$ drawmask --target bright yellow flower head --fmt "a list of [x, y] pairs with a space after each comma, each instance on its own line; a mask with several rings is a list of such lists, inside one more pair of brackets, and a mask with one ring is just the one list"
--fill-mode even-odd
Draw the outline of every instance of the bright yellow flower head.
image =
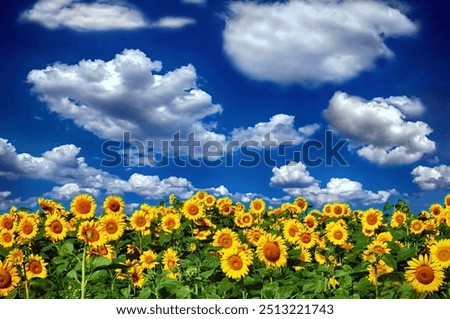
[[122, 214], [125, 208], [125, 204], [122, 198], [123, 197], [111, 195], [105, 198], [103, 205], [104, 211], [106, 214], [113, 213]]
[[53, 242], [59, 241], [64, 239], [67, 235], [69, 228], [69, 226], [67, 222], [64, 218], [65, 217], [61, 217], [57, 214], [52, 214], [54, 215], [49, 215], [45, 223], [45, 233], [47, 237], [48, 238]]
[[396, 228], [402, 225], [405, 225], [407, 217], [405, 213], [400, 211], [395, 211], [392, 215], [391, 219], [390, 224], [391, 227]]
[[265, 263], [267, 267], [280, 268], [286, 265], [288, 255], [284, 240], [280, 237], [272, 234], [266, 234], [260, 238], [257, 244], [257, 255], [260, 260]]
[[411, 286], [411, 287], [419, 293], [425, 293], [434, 292], [438, 290], [442, 286], [444, 279], [444, 273], [442, 267], [440, 267], [438, 263], [430, 258], [426, 255], [419, 255], [419, 258], [414, 258], [408, 262], [408, 267], [406, 267], [405, 276], [406, 280]]
[[106, 236], [104, 232], [100, 227], [98, 223], [93, 220], [89, 221], [85, 221], [80, 224], [78, 230], [77, 237], [82, 240], [90, 246], [94, 248], [106, 243]]
[[369, 275], [368, 277], [370, 282], [375, 285], [380, 285], [379, 281], [378, 280], [380, 276], [390, 273], [394, 271], [394, 269], [386, 264], [383, 260], [381, 260], [375, 265], [369, 265], [368, 267]]
[[205, 211], [203, 205], [200, 204], [200, 202], [190, 199], [184, 203], [184, 204], [182, 208], [182, 212], [185, 218], [186, 218], [190, 220], [197, 220], [201, 219], [205, 217]]
[[157, 260], [157, 254], [155, 253], [150, 249], [146, 251], [142, 253], [142, 254], [140, 257], [141, 266], [145, 269], [154, 269], [158, 263], [156, 260]]
[[446, 239], [438, 241], [437, 241], [435, 245], [431, 246], [430, 250], [431, 256], [431, 258], [435, 260], [441, 267], [446, 268], [450, 266], [450, 239]]
[[28, 261], [25, 266], [26, 271], [26, 275], [28, 279], [35, 278], [46, 278], [47, 276], [47, 271], [46, 267], [48, 263], [44, 261], [43, 258], [37, 255], [33, 254], [31, 254]]
[[167, 233], [172, 233], [172, 231], [177, 229], [181, 226], [180, 219], [180, 215], [177, 213], [169, 213], [162, 217], [161, 222], [161, 228]]
[[228, 228], [224, 228], [219, 230], [218, 230], [213, 237], [213, 241], [212, 245], [217, 247], [221, 247], [224, 249], [228, 249], [239, 245], [240, 243], [237, 233]]
[[13, 231], [4, 229], [0, 231], [0, 245], [4, 247], [4, 248], [8, 248], [13, 246], [15, 242], [14, 233]]
[[293, 243], [297, 242], [300, 232], [304, 227], [303, 226], [298, 220], [292, 219], [288, 219], [284, 221], [283, 226], [283, 236], [285, 240], [291, 243]]
[[9, 261], [1, 261], [0, 259], [0, 297], [5, 297], [7, 296], [16, 288], [20, 281], [20, 278], [17, 271], [16, 267], [12, 265]]
[[96, 210], [97, 204], [96, 204], [94, 199], [91, 195], [87, 194], [80, 194], [76, 196], [75, 196], [72, 201], [70, 206], [70, 210], [72, 214], [74, 214], [76, 218], [81, 219], [90, 219], [94, 217]]
[[326, 234], [329, 241], [335, 245], [337, 245], [341, 246], [347, 241], [348, 237], [348, 233], [347, 229], [337, 222], [331, 229], [327, 230], [327, 234]]
[[382, 223], [383, 221], [383, 216], [381, 211], [377, 209], [369, 208], [368, 210], [363, 213], [361, 220], [364, 229], [373, 230], [377, 229]]
[[239, 251], [237, 247], [232, 248], [224, 252], [221, 258], [221, 268], [222, 270], [228, 278], [237, 279], [244, 277], [249, 273], [249, 266], [251, 265], [252, 261], [244, 251]]
[[260, 215], [264, 213], [265, 211], [266, 205], [263, 199], [259, 198], [256, 198], [250, 202], [249, 210], [254, 213]]

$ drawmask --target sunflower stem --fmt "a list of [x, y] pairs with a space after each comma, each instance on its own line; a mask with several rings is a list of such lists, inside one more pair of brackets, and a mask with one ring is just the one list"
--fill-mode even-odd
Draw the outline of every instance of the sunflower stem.
[[25, 264], [23, 262], [22, 266], [23, 264], [23, 272], [25, 280], [24, 279], [25, 287], [26, 299], [29, 299], [29, 285], [27, 277]]
[[83, 248], [82, 262], [82, 266], [81, 271], [82, 269], [81, 287], [81, 299], [85, 299], [86, 280], [86, 245], [84, 245]]

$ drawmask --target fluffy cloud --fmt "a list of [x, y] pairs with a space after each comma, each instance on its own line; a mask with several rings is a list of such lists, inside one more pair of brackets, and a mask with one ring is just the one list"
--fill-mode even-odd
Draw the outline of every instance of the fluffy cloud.
[[311, 176], [303, 163], [292, 163], [272, 170], [273, 174], [270, 185], [273, 187], [282, 188], [284, 192], [292, 196], [302, 196], [306, 198], [317, 205], [323, 205], [324, 203], [340, 201], [351, 203], [360, 203], [364, 205], [370, 205], [385, 202], [392, 195], [398, 193], [394, 189], [390, 190], [382, 190], [375, 192], [369, 190], [365, 190], [360, 182], [354, 181], [347, 178], [331, 178], [324, 189], [320, 187], [320, 182]]
[[[34, 156], [27, 153], [17, 153], [15, 147], [5, 139], [0, 138], [0, 176], [13, 178], [24, 177], [47, 180], [58, 184], [48, 194], [59, 199], [67, 199], [80, 192], [87, 192], [97, 196], [103, 192], [116, 194], [129, 193], [135, 193], [147, 199], [160, 199], [173, 193], [182, 198], [186, 198], [192, 195], [194, 188], [187, 179], [172, 176], [162, 180], [157, 176], [149, 175], [133, 174], [126, 180], [99, 169], [90, 166], [86, 163], [84, 158], [79, 156], [80, 148], [73, 145], [62, 145], [45, 152], [40, 156]], [[5, 192], [0, 196], [5, 197], [9, 196], [10, 192]]]
[[162, 65], [160, 61], [153, 61], [140, 50], [125, 50], [110, 61], [96, 60], [83, 60], [75, 65], [56, 63], [41, 70], [31, 70], [27, 78], [41, 99], [46, 102], [50, 110], [66, 118], [72, 119], [76, 124], [102, 138], [121, 139], [125, 131], [131, 132], [133, 137], [145, 140], [149, 139], [170, 138], [174, 133], [179, 131], [183, 134], [193, 132], [200, 136], [211, 134], [218, 140], [225, 138], [210, 131], [207, 123], [202, 122], [206, 117], [220, 113], [223, 109], [220, 105], [212, 103], [211, 96], [196, 87], [197, 74], [193, 65], [187, 65], [161, 75], [155, 73], [161, 71]]
[[158, 20], [150, 25], [152, 27], [157, 28], [178, 29], [195, 23], [197, 22], [193, 19], [188, 17], [163, 17]]
[[224, 43], [224, 50], [238, 69], [251, 78], [282, 83], [293, 83], [316, 84], [324, 82], [340, 82], [354, 77], [363, 71], [371, 69], [378, 58], [389, 58], [394, 55], [384, 42], [388, 38], [415, 34], [417, 26], [398, 9], [390, 7], [387, 3], [368, 0], [321, 0], [317, 1], [293, 0], [281, 3], [232, 2], [223, 35]]
[[76, 0], [39, 0], [32, 8], [24, 12], [21, 17], [25, 21], [35, 22], [41, 24], [47, 28], [54, 29], [65, 27], [80, 31], [102, 31], [116, 29], [124, 29], [126, 30], [146, 27], [148, 23], [143, 15], [138, 11], [127, 6], [107, 1], [98, 1], [86, 3]]
[[[12, 192], [8, 191], [0, 191], [0, 210], [6, 210], [10, 209], [11, 206], [14, 206], [20, 203], [22, 199], [18, 198], [10, 198], [10, 197], [12, 194]], [[0, 214], [2, 213], [1, 211]]]
[[411, 173], [413, 176], [413, 182], [419, 185], [420, 188], [424, 190], [429, 190], [450, 188], [450, 166], [444, 165], [438, 165], [440, 166], [431, 167], [419, 166], [413, 169]]
[[311, 135], [319, 128], [319, 124], [311, 124], [296, 130], [294, 124], [294, 116], [283, 114], [276, 114], [270, 118], [269, 122], [261, 122], [252, 127], [244, 128], [237, 128], [232, 131], [231, 138], [232, 140], [241, 141], [255, 141], [259, 143], [263, 141], [266, 134], [270, 133], [271, 140], [276, 142], [278, 146], [284, 142], [289, 142], [294, 145], [298, 145]]
[[342, 92], [336, 92], [330, 101], [328, 107], [323, 113], [331, 128], [338, 134], [351, 140], [353, 146], [359, 148], [357, 154], [372, 162], [382, 165], [393, 165], [413, 163], [422, 158], [425, 154], [433, 152], [436, 147], [434, 142], [427, 137], [433, 130], [425, 123], [421, 121], [407, 121], [408, 115], [417, 115], [423, 112], [423, 107], [418, 99], [403, 97], [378, 98], [368, 101], [356, 96], [350, 96]]

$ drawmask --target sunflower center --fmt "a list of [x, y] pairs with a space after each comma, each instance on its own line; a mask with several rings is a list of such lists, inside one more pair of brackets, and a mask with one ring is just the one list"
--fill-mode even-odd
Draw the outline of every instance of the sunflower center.
[[2, 239], [3, 237], [3, 241], [6, 243], [10, 243], [13, 239], [11, 234], [9, 233], [4, 233]]
[[334, 212], [336, 215], [340, 215], [342, 212], [342, 208], [340, 206], [336, 206], [334, 209]]
[[432, 283], [435, 277], [434, 272], [430, 267], [426, 265], [423, 265], [419, 267], [416, 272], [416, 279], [421, 283], [425, 285]]
[[121, 206], [119, 202], [114, 200], [110, 202], [108, 206], [109, 210], [114, 211], [112, 212], [117, 212], [119, 211]]
[[93, 229], [89, 229], [85, 232], [87, 240], [90, 242], [94, 242], [98, 241], [100, 236], [97, 230]]
[[30, 262], [29, 269], [31, 273], [36, 274], [40, 274], [42, 271], [42, 266], [38, 261], [34, 261], [34, 260]]
[[112, 221], [108, 221], [105, 228], [108, 234], [115, 234], [117, 232], [118, 228], [118, 226], [116, 222]]
[[263, 252], [266, 259], [272, 262], [276, 261], [280, 258], [281, 252], [281, 251], [278, 245], [274, 242], [269, 241], [269, 242], [266, 243], [263, 248]]
[[385, 250], [382, 246], [375, 246], [371, 249], [375, 252], [379, 252], [378, 253], [382, 254], [386, 251]]
[[146, 218], [144, 217], [138, 217], [136, 220], [136, 224], [138, 227], [142, 227], [145, 226], [146, 222]]
[[446, 248], [442, 249], [437, 252], [437, 256], [439, 261], [445, 262], [450, 260], [450, 250], [447, 246]]
[[85, 199], [81, 199], [77, 201], [76, 205], [76, 209], [79, 214], [85, 214], [89, 213], [91, 209], [91, 205], [90, 201], [89, 201]]
[[433, 209], [432, 213], [435, 217], [436, 216], [440, 215], [441, 212], [439, 208], [434, 208], [436, 209]]
[[305, 206], [305, 201], [303, 200], [297, 200], [297, 201], [296, 203], [299, 208], [303, 209]]
[[197, 206], [195, 205], [190, 205], [188, 209], [188, 212], [189, 214], [194, 216], [198, 214], [199, 212], [199, 210]]
[[166, 222], [166, 226], [169, 228], [171, 228], [175, 227], [176, 224], [174, 219], [170, 219]]
[[402, 224], [404, 221], [404, 217], [401, 215], [396, 216], [396, 219], [395, 219], [398, 224]]
[[227, 234], [223, 234], [219, 239], [218, 243], [220, 243], [218, 244], [224, 248], [227, 248], [231, 247], [232, 243], [233, 243], [233, 239]]
[[333, 234], [335, 239], [337, 240], [341, 240], [344, 236], [343, 232], [341, 230], [337, 230], [333, 232], [335, 233]]
[[232, 255], [228, 260], [229, 266], [234, 270], [238, 270], [242, 269], [243, 265], [243, 261], [242, 260], [239, 256], [235, 255]]
[[63, 227], [60, 221], [54, 220], [56, 221], [53, 221], [50, 227], [52, 232], [56, 234], [60, 234], [63, 230]]
[[306, 244], [310, 242], [311, 242], [312, 237], [311, 236], [309, 233], [303, 233], [300, 238], [302, 242]]
[[306, 222], [306, 225], [310, 228], [312, 228], [314, 225], [314, 220], [310, 219], [309, 218]]
[[230, 212], [230, 208], [231, 209], [230, 205], [226, 204], [222, 206], [222, 211], [226, 213]]
[[8, 230], [11, 230], [12, 229], [14, 225], [13, 226], [13, 221], [10, 219], [4, 219], [2, 223], [2, 227]]
[[145, 256], [145, 262], [146, 264], [150, 264], [154, 261], [152, 256]]
[[417, 223], [413, 223], [412, 226], [413, 229], [417, 231], [419, 231], [422, 227], [420, 223], [418, 221]]
[[260, 202], [256, 202], [253, 204], [253, 208], [256, 210], [260, 210], [262, 207], [261, 203]]
[[292, 226], [290, 227], [288, 232], [291, 237], [293, 237], [297, 234], [298, 230], [299, 229], [295, 226]]
[[370, 215], [369, 214], [367, 218], [367, 222], [369, 225], [373, 225], [377, 223], [378, 219], [376, 215], [371, 214]]
[[175, 263], [175, 260], [171, 259], [169, 261], [168, 259], [167, 265], [169, 270], [172, 270], [175, 265], [176, 261]]
[[245, 223], [249, 223], [251, 220], [250, 216], [246, 215], [243, 217], [243, 222]]
[[23, 233], [27, 235], [31, 234], [33, 232], [33, 228], [34, 228], [32, 224], [28, 222], [25, 222], [22, 228]]
[[108, 250], [106, 246], [101, 246], [97, 248], [98, 253], [104, 256], [108, 255]]
[[8, 271], [0, 269], [0, 289], [3, 289], [8, 288], [11, 286], [12, 282], [12, 277], [10, 273]]

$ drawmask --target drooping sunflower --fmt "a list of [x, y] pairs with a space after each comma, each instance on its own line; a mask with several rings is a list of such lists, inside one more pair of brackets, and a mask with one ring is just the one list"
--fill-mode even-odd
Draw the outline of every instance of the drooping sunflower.
[[109, 213], [102, 216], [99, 220], [99, 225], [101, 229], [103, 229], [106, 236], [106, 241], [112, 241], [117, 240], [121, 238], [125, 230], [126, 224], [124, 220], [124, 215], [121, 213]]
[[375, 235], [375, 231], [374, 229], [370, 229], [366, 228], [363, 227], [362, 229], [362, 233], [367, 237], [373, 237]]
[[180, 215], [177, 213], [169, 213], [162, 217], [161, 222], [161, 227], [164, 231], [168, 233], [172, 233], [172, 231], [178, 229], [181, 225], [180, 219]]
[[301, 249], [299, 255], [300, 262], [301, 261], [307, 263], [313, 262], [312, 261], [312, 256], [310, 251], [306, 249], [302, 248]]
[[95, 247], [91, 247], [91, 248], [88, 253], [88, 256], [94, 256], [92, 255], [102, 256], [110, 260], [114, 259], [115, 255], [114, 248], [109, 244], [105, 244]]
[[402, 225], [405, 225], [407, 217], [405, 213], [400, 211], [395, 211], [392, 215], [391, 217], [390, 224], [391, 227], [396, 228]]
[[326, 259], [324, 255], [316, 251], [314, 255], [316, 262], [321, 265], [324, 265], [326, 261]]
[[212, 233], [211, 230], [207, 229], [205, 230], [201, 230], [197, 228], [193, 229], [193, 234], [196, 239], [201, 240], [207, 240], [208, 238], [211, 234]]
[[177, 271], [179, 258], [178, 257], [176, 251], [171, 248], [168, 248], [163, 254], [162, 259], [163, 269], [169, 271], [168, 276], [168, 277], [173, 278], [175, 279], [178, 275]]
[[123, 198], [119, 196], [111, 195], [106, 197], [103, 203], [104, 212], [107, 214], [112, 213], [122, 214], [125, 208], [125, 204]]
[[298, 239], [300, 232], [303, 228], [302, 224], [297, 220], [293, 219], [288, 219], [284, 221], [283, 226], [283, 236], [285, 240], [291, 243], [295, 243]]
[[221, 268], [222, 270], [228, 278], [237, 279], [244, 277], [249, 273], [249, 266], [251, 263], [251, 261], [243, 250], [239, 252], [237, 248], [233, 248], [235, 249], [230, 249], [225, 252], [224, 253], [221, 258]]
[[28, 215], [23, 215], [23, 216], [20, 220], [17, 230], [20, 238], [25, 239], [31, 240], [32, 239], [37, 235], [38, 231], [38, 224], [34, 215], [30, 215], [26, 214]]
[[438, 291], [443, 283], [444, 279], [444, 272], [437, 262], [432, 259], [427, 255], [419, 255], [419, 257], [408, 261], [408, 265], [405, 269], [405, 278], [410, 285], [415, 290], [419, 293], [426, 293]]
[[257, 244], [257, 256], [267, 267], [280, 268], [286, 265], [288, 256], [287, 251], [284, 240], [280, 237], [276, 235], [272, 234], [266, 234], [260, 238]]
[[368, 269], [369, 273], [368, 278], [371, 283], [375, 285], [380, 285], [379, 281], [378, 283], [378, 278], [383, 275], [386, 274], [390, 273], [394, 271], [394, 269], [386, 264], [383, 260], [381, 260], [375, 265], [369, 265], [367, 269]]
[[450, 239], [445, 239], [437, 241], [435, 245], [431, 246], [430, 250], [431, 258], [435, 260], [441, 267], [446, 268], [450, 266]]
[[252, 228], [244, 231], [244, 234], [247, 240], [250, 244], [256, 245], [259, 240], [266, 232], [264, 229], [258, 226], [256, 226]]
[[79, 194], [74, 197], [71, 202], [70, 207], [70, 212], [78, 219], [90, 219], [94, 216], [96, 211], [97, 205], [92, 195], [86, 194]]
[[383, 232], [378, 234], [376, 237], [376, 241], [381, 242], [389, 242], [393, 240], [393, 236], [388, 230], [387, 232]]
[[389, 254], [390, 252], [391, 251], [386, 242], [380, 242], [376, 240], [375, 240], [370, 244], [369, 244], [367, 248], [363, 253], [363, 258], [364, 260], [369, 262], [370, 263], [374, 263], [380, 257], [384, 254]]
[[7, 260], [11, 262], [14, 265], [20, 265], [23, 263], [24, 259], [24, 255], [23, 251], [19, 248], [16, 248], [12, 250], [8, 253]]
[[96, 221], [92, 220], [88, 221], [85, 221], [81, 223], [78, 229], [77, 237], [82, 240], [90, 246], [95, 248], [106, 243], [106, 238], [105, 234]]
[[333, 227], [327, 231], [326, 235], [329, 241], [335, 245], [341, 246], [347, 241], [348, 237], [348, 233], [347, 229], [340, 224], [339, 223], [335, 223]]
[[373, 230], [377, 229], [382, 223], [383, 221], [383, 215], [381, 211], [377, 209], [369, 208], [369, 209], [365, 211], [362, 215], [361, 221], [364, 229]]
[[53, 215], [49, 215], [45, 223], [45, 235], [53, 242], [59, 241], [64, 239], [67, 235], [69, 228], [67, 221], [62, 217], [57, 214], [51, 214]]
[[266, 208], [266, 204], [264, 200], [260, 198], [254, 198], [250, 203], [249, 210], [254, 213], [260, 215], [264, 213]]
[[240, 244], [238, 236], [235, 232], [228, 228], [223, 228], [219, 230], [218, 230], [213, 237], [213, 240], [212, 245], [217, 247], [221, 247], [224, 249], [228, 249], [236, 246]]
[[16, 267], [12, 265], [13, 264], [8, 261], [0, 261], [0, 297], [5, 297], [9, 295], [16, 287], [19, 284], [20, 280]]
[[205, 211], [202, 205], [198, 202], [194, 200], [190, 199], [183, 204], [182, 210], [183, 216], [190, 220], [197, 220], [201, 219], [205, 217]]
[[0, 245], [4, 247], [4, 248], [8, 248], [13, 246], [15, 242], [14, 233], [13, 231], [4, 229], [0, 231]]
[[145, 269], [154, 269], [158, 263], [157, 261], [157, 257], [158, 255], [150, 249], [141, 254], [140, 259], [141, 266]]
[[46, 278], [47, 276], [47, 270], [46, 268], [47, 264], [42, 257], [38, 256], [40, 255], [31, 254], [28, 259], [28, 261], [25, 265], [27, 279], [36, 278]]
[[11, 213], [7, 213], [0, 216], [0, 231], [3, 230], [9, 230], [14, 231], [16, 226], [15, 219], [16, 221], [15, 215]]
[[137, 210], [136, 209], [130, 218], [130, 224], [131, 228], [137, 231], [144, 231], [150, 227], [151, 221], [151, 217], [150, 219], [148, 213], [142, 210]]
[[411, 233], [416, 234], [421, 234], [424, 229], [424, 223], [420, 220], [416, 219], [411, 222], [410, 229]]

